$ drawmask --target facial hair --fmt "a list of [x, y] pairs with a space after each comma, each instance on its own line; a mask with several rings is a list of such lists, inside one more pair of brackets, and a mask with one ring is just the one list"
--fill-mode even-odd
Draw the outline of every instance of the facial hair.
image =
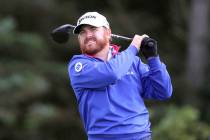
[[[84, 43], [80, 43], [80, 48], [82, 53], [84, 54], [93, 55], [103, 50], [109, 42], [109, 38], [108, 40], [104, 34], [103, 37], [100, 39], [98, 39], [95, 37], [94, 36], [86, 38], [84, 41]], [[89, 41], [94, 41], [95, 44], [92, 44], [88, 45]]]

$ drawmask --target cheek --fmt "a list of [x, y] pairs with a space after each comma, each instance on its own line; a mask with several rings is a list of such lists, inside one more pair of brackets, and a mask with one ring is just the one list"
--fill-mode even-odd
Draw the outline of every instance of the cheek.
[[108, 34], [105, 32], [99, 32], [94, 35], [96, 36], [98, 40], [109, 40]]
[[97, 39], [101, 40], [103, 37], [103, 33], [101, 32], [96, 32], [94, 35]]
[[78, 37], [78, 41], [80, 45], [82, 45], [84, 41], [84, 38], [80, 37]]

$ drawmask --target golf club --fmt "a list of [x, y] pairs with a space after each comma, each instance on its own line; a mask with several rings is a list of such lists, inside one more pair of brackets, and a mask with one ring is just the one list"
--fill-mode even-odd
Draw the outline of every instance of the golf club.
[[[54, 41], [60, 44], [66, 43], [69, 39], [69, 38], [72, 33], [72, 31], [76, 26], [69, 24], [64, 24], [66, 25], [62, 25], [56, 28], [51, 32], [51, 36]], [[112, 38], [119, 39], [127, 41], [131, 41], [133, 39], [131, 38], [119, 35], [113, 34], [111, 34]]]
[[[70, 36], [73, 32], [72, 31], [76, 26], [70, 24], [67, 24], [60, 26], [54, 29], [51, 33], [52, 39], [56, 42], [60, 44], [62, 44], [68, 42]], [[157, 41], [151, 38], [147, 37], [146, 37], [142, 40], [141, 44], [142, 48], [141, 46], [141, 52], [146, 52], [146, 54], [148, 50], [150, 50], [149, 53], [151, 50], [155, 50], [154, 47], [156, 47]], [[132, 41], [132, 38], [127, 37], [119, 35], [113, 34], [111, 34], [111, 36], [112, 38], [119, 39], [127, 41]]]

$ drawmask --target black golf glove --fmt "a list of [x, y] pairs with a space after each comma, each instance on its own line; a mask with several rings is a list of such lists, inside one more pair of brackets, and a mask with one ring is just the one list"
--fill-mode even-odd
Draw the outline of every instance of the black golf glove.
[[146, 37], [144, 38], [143, 38], [140, 49], [140, 52], [142, 52], [143, 56], [147, 59], [150, 57], [158, 56], [157, 47], [157, 41], [151, 38]]

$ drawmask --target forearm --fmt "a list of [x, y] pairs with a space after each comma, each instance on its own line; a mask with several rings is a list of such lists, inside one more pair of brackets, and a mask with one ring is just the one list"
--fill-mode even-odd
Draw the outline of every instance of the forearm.
[[172, 93], [172, 86], [170, 77], [166, 68], [165, 64], [163, 64], [160, 60], [158, 55], [157, 57], [153, 57], [149, 59], [148, 58], [149, 71], [142, 76], [142, 80], [144, 92], [144, 97], [148, 99], [156, 99], [161, 100], [166, 99], [171, 97]]

